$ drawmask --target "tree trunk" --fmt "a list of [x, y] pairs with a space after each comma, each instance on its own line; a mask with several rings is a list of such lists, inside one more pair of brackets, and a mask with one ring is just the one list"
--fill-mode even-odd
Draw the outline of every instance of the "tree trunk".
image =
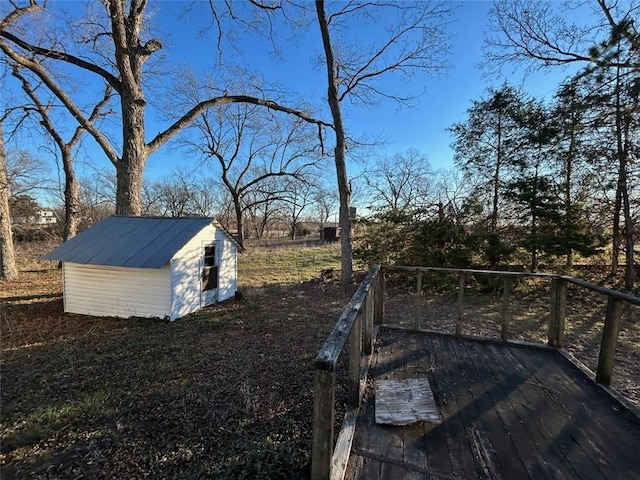
[[341, 115], [341, 111], [337, 88], [336, 70], [331, 41], [324, 6], [324, 0], [315, 0], [318, 21], [321, 32], [326, 60], [326, 64], [328, 79], [328, 102], [331, 110], [336, 136], [335, 161], [340, 203], [339, 216], [339, 222], [341, 229], [341, 285], [347, 285], [353, 283], [352, 247], [351, 235], [350, 198], [351, 193], [346, 168], [346, 135]]
[[537, 191], [538, 177], [537, 170], [534, 179], [532, 205], [531, 237], [531, 272], [534, 273], [537, 271], [538, 265], [538, 217], [537, 204], [538, 198]]
[[625, 226], [625, 245], [626, 243], [625, 260], [626, 269], [625, 278], [625, 287], [630, 290], [634, 288], [636, 276], [635, 274], [634, 251], [634, 221], [631, 213], [627, 186], [625, 182], [625, 186], [623, 191]]
[[296, 238], [297, 220], [297, 217], [294, 212], [291, 218], [291, 225], [290, 238], [293, 242]]
[[497, 136], [496, 164], [494, 173], [493, 184], [492, 212], [491, 215], [491, 233], [494, 234], [497, 232], [498, 218], [499, 191], [500, 181], [500, 171], [502, 163], [502, 110], [500, 107], [498, 115]]
[[[575, 128], [577, 121], [575, 114], [571, 113], [571, 118], [570, 139], [569, 150], [566, 161], [565, 168], [565, 183], [564, 187], [565, 205], [565, 231], [569, 230], [576, 220], [573, 209], [571, 184], [573, 179], [573, 163], [576, 147], [576, 135]], [[566, 267], [573, 268], [573, 249], [569, 246], [566, 257]]]
[[73, 237], [77, 234], [80, 209], [80, 186], [77, 180], [73, 166], [72, 148], [66, 145], [61, 151], [63, 167], [65, 178], [64, 200], [65, 204], [65, 214], [63, 230], [63, 241], [66, 241]]
[[116, 207], [116, 215], [131, 215], [136, 216], [140, 215], [142, 210], [141, 203], [141, 197], [142, 177], [144, 166], [144, 160], [134, 155], [134, 158], [129, 158], [127, 161], [119, 162], [116, 168], [117, 172]]
[[128, 94], [122, 94], [123, 124], [123, 135], [124, 143], [122, 159], [116, 164], [117, 176], [116, 201], [116, 215], [140, 215], [142, 210], [141, 198], [142, 180], [143, 173], [147, 158], [147, 150], [144, 138], [144, 102], [142, 98], [142, 90], [138, 95]]
[[6, 166], [6, 160], [4, 147], [3, 126], [0, 122], [0, 238], [0, 279], [11, 280], [18, 278], [18, 270], [15, 258], [8, 198], [9, 196], [9, 189]]
[[[119, 1], [105, 2], [110, 18], [115, 57], [121, 81], [120, 103], [122, 114], [122, 135], [123, 141], [122, 156], [116, 163], [117, 178], [116, 197], [116, 213], [122, 215], [140, 215], [142, 211], [141, 195], [143, 171], [149, 154], [145, 141], [145, 108], [146, 104], [142, 87], [142, 67], [145, 60], [152, 52], [146, 44], [143, 48], [139, 40], [143, 22], [144, 0], [130, 1], [128, 15], [124, 10], [129, 2]], [[158, 41], [156, 47], [161, 48]]]
[[630, 112], [626, 112], [624, 134], [624, 146], [623, 151], [625, 160], [624, 183], [624, 187], [622, 193], [624, 204], [625, 232], [626, 246], [626, 264], [625, 287], [630, 290], [634, 288], [636, 277], [634, 253], [635, 243], [635, 220], [631, 212], [631, 207], [628, 188], [627, 173], [628, 157], [632, 147], [631, 144], [629, 129], [632, 121]]
[[629, 130], [630, 118], [624, 118], [624, 143], [620, 152], [620, 173], [619, 180], [621, 184], [620, 189], [622, 198], [623, 212], [625, 223], [625, 263], [626, 267], [625, 276], [625, 288], [632, 289], [635, 283], [634, 243], [634, 219], [631, 212], [631, 208], [629, 196], [627, 175], [629, 144]]
[[[612, 251], [611, 268], [610, 273], [612, 277], [617, 276], [619, 261], [621, 239], [620, 230], [620, 212], [622, 208], [622, 193], [620, 189], [620, 181], [619, 178], [616, 187], [613, 216], [612, 235]], [[618, 172], [619, 176], [620, 172]]]
[[627, 177], [628, 155], [629, 119], [623, 117], [623, 112], [621, 103], [620, 72], [618, 68], [617, 86], [616, 91], [616, 141], [619, 173], [618, 171], [618, 176], [616, 200], [616, 212], [619, 220], [619, 215], [618, 194], [620, 197], [625, 224], [624, 230], [625, 234], [625, 287], [629, 289], [633, 288], [635, 281], [634, 248], [634, 240], [633, 235], [634, 231], [629, 198]]
[[241, 203], [241, 198], [234, 195], [233, 198], [235, 214], [236, 218], [237, 234], [236, 239], [242, 248], [244, 246], [244, 237], [245, 239], [244, 230], [243, 213]]
[[339, 222], [341, 229], [341, 285], [347, 285], [353, 283], [352, 249], [350, 207], [350, 198], [351, 192], [348, 184], [346, 171], [344, 141], [343, 139], [342, 146], [337, 146], [335, 157], [338, 180], [338, 185], [340, 197]]

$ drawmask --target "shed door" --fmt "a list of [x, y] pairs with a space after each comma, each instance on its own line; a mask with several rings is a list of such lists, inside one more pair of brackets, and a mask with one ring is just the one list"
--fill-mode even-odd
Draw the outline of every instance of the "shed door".
[[201, 289], [202, 293], [201, 297], [203, 306], [210, 305], [217, 301], [217, 296], [219, 280], [219, 246], [217, 242], [213, 244], [203, 246], [203, 259], [202, 276]]

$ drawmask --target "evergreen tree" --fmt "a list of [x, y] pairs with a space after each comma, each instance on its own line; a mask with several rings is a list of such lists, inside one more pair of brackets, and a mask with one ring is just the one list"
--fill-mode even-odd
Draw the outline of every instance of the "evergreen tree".
[[572, 267], [574, 259], [574, 251], [585, 257], [590, 256], [598, 252], [603, 243], [603, 235], [598, 233], [598, 229], [588, 218], [588, 211], [601, 200], [596, 193], [598, 189], [594, 174], [589, 161], [596, 146], [592, 132], [594, 119], [589, 107], [589, 91], [584, 88], [584, 79], [579, 75], [570, 79], [559, 87], [551, 111], [551, 115], [557, 126], [557, 136], [551, 153], [553, 161], [553, 170], [558, 192], [562, 215], [558, 233], [559, 241], [557, 253], [566, 256], [566, 267]]
[[463, 170], [469, 179], [477, 182], [476, 194], [483, 199], [488, 208], [487, 225], [481, 228], [484, 232], [484, 250], [491, 265], [495, 265], [509, 252], [503, 241], [503, 226], [500, 221], [502, 212], [502, 188], [513, 172], [514, 160], [521, 143], [522, 126], [520, 120], [520, 112], [525, 102], [523, 94], [509, 85], [504, 85], [498, 90], [490, 89], [488, 98], [473, 102], [472, 107], [467, 111], [468, 117], [465, 122], [452, 125], [450, 130], [455, 136], [453, 147], [455, 152], [454, 157], [457, 166]]
[[531, 254], [530, 271], [537, 271], [539, 252], [547, 250], [549, 246], [555, 242], [555, 228], [560, 218], [560, 206], [555, 186], [550, 175], [549, 164], [549, 150], [557, 134], [557, 127], [542, 104], [536, 101], [529, 101], [518, 110], [517, 117], [521, 130], [518, 149], [512, 160], [517, 174], [505, 184], [504, 193], [505, 197], [514, 203], [515, 221], [523, 228], [519, 244]]

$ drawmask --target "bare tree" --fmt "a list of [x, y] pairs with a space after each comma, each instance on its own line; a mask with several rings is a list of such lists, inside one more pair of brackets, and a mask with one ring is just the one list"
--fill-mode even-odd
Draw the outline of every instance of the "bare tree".
[[0, 279], [12, 280], [18, 278], [18, 270], [15, 257], [10, 213], [9, 208], [9, 183], [7, 174], [5, 148], [4, 147], [4, 130], [3, 125], [5, 117], [3, 116], [0, 120], [0, 238]]
[[227, 189], [223, 189], [221, 192], [216, 205], [214, 217], [217, 221], [229, 231], [233, 230], [235, 221], [235, 217], [233, 203], [230, 195]]
[[263, 180], [260, 185], [260, 189], [255, 189], [248, 191], [244, 198], [245, 212], [257, 239], [262, 239], [267, 231], [274, 222], [282, 205], [281, 196], [284, 192], [283, 177], [270, 177]]
[[460, 218], [463, 210], [471, 197], [472, 188], [464, 174], [456, 169], [439, 169], [434, 172], [435, 184], [435, 199], [439, 209], [443, 209], [450, 212], [453, 218]]
[[[379, 82], [382, 77], [408, 77], [418, 72], [434, 73], [446, 68], [445, 56], [447, 49], [444, 32], [448, 18], [453, 8], [449, 2], [428, 1], [399, 3], [351, 1], [337, 4], [337, 11], [327, 12], [324, 0], [315, 0], [316, 16], [322, 38], [327, 76], [327, 99], [331, 112], [336, 135], [334, 155], [340, 203], [340, 215], [342, 259], [341, 283], [348, 284], [353, 282], [350, 205], [351, 195], [346, 166], [347, 138], [341, 103], [348, 98], [354, 102], [369, 105], [388, 99], [403, 104], [409, 103], [417, 95], [410, 92], [386, 92]], [[368, 46], [358, 43], [348, 43], [344, 35], [345, 21], [349, 18], [359, 18], [365, 20], [361, 25], [361, 30], [365, 25], [374, 26], [378, 22], [387, 26], [387, 33], [381, 36], [369, 34], [369, 39], [373, 39]]]
[[[12, 155], [8, 155], [5, 145], [5, 123], [19, 112], [8, 133], [8, 138], [14, 137], [28, 115], [23, 112], [21, 104], [10, 106], [12, 102], [10, 101], [3, 105], [3, 110], [0, 114], [0, 278], [10, 280], [18, 277], [18, 271], [13, 240], [13, 233], [12, 214], [10, 204], [11, 196], [24, 195], [41, 185], [43, 178], [43, 165], [41, 161], [23, 151], [13, 151]], [[6, 78], [4, 70], [2, 80]]]
[[[50, 184], [49, 169], [48, 165], [40, 158], [25, 150], [13, 150], [5, 152], [6, 158], [6, 171], [9, 187], [9, 196], [26, 195], [31, 195], [48, 189]], [[24, 121], [24, 116], [20, 121], [20, 123]]]
[[283, 208], [285, 215], [285, 220], [289, 227], [289, 235], [291, 240], [295, 240], [302, 215], [308, 208], [313, 199], [314, 190], [313, 185], [309, 182], [293, 178], [288, 180], [285, 190], [283, 201]]
[[143, 186], [143, 202], [145, 206], [144, 214], [156, 215], [166, 217], [201, 216], [212, 216], [219, 202], [218, 190], [224, 188], [219, 183], [203, 176], [201, 172], [194, 170], [189, 170], [183, 167], [176, 167], [171, 170], [170, 174], [164, 176], [158, 180]]
[[[50, 113], [53, 106], [52, 102], [44, 102], [37, 93], [37, 87], [34, 87], [27, 77], [21, 73], [19, 67], [14, 66], [11, 73], [19, 80], [25, 93], [31, 101], [33, 105], [25, 106], [25, 110], [35, 110], [40, 118], [39, 123], [52, 139], [59, 150], [64, 174], [64, 200], [65, 210], [63, 232], [63, 242], [77, 235], [80, 210], [80, 186], [75, 172], [73, 150], [78, 144], [84, 131], [81, 125], [77, 127], [68, 141], [63, 140], [61, 133], [52, 119]], [[103, 99], [95, 105], [88, 119], [91, 123], [102, 115], [102, 110], [109, 101], [113, 89], [107, 85]]]
[[79, 181], [81, 186], [80, 193], [80, 200], [81, 210], [79, 230], [85, 229], [116, 212], [115, 201], [116, 178], [112, 171], [96, 170], [91, 174], [85, 174], [80, 177]]
[[[193, 125], [198, 134], [195, 139], [186, 141], [192, 149], [219, 169], [221, 181], [230, 193], [235, 210], [238, 241], [242, 244], [245, 236], [244, 215], [246, 209], [281, 197], [285, 191], [283, 185], [275, 185], [268, 180], [279, 177], [302, 178], [307, 170], [315, 164], [318, 156], [315, 151], [316, 139], [314, 131], [301, 119], [268, 114], [262, 109], [253, 105], [239, 104], [209, 110], [201, 114]], [[274, 185], [279, 189], [273, 190]]]
[[[75, 38], [69, 39], [40, 34], [47, 9], [34, 0], [20, 6], [15, 0], [11, 2], [12, 9], [0, 21], [0, 49], [9, 60], [33, 73], [59, 100], [84, 130], [90, 134], [117, 170], [116, 213], [138, 215], [141, 211], [141, 195], [143, 171], [149, 156], [197, 118], [204, 110], [225, 104], [238, 103], [252, 104], [287, 113], [319, 127], [331, 125], [312, 118], [304, 111], [278, 104], [272, 100], [244, 95], [224, 95], [204, 100], [194, 105], [168, 127], [147, 142], [145, 128], [148, 104], [146, 100], [145, 84], [149, 71], [145, 66], [151, 57], [163, 47], [160, 40], [145, 33], [146, 0], [115, 0], [102, 2], [102, 10], [88, 17], [82, 27], [71, 30], [71, 34], [78, 32]], [[102, 84], [110, 86], [119, 100], [122, 129], [119, 135], [119, 143], [93, 121], [88, 111], [72, 98], [73, 87], [54, 69], [53, 65], [70, 68], [69, 72], [80, 73], [96, 77]], [[28, 28], [28, 20], [38, 15], [38, 28]], [[80, 49], [78, 56], [71, 53]]]
[[320, 231], [320, 238], [324, 241], [324, 228], [328, 222], [332, 213], [335, 212], [336, 202], [335, 190], [325, 185], [319, 185], [314, 188], [312, 207], [313, 216], [318, 224]]
[[[599, 0], [589, 5], [585, 2], [573, 1], [564, 3], [545, 1], [533, 2], [525, 0], [496, 0], [490, 14], [490, 34], [486, 38], [487, 68], [491, 71], [498, 70], [507, 63], [523, 63], [529, 70], [581, 62], [592, 67], [607, 68], [617, 67], [640, 68], [640, 36], [635, 23], [640, 6], [637, 0], [631, 0], [623, 2]], [[589, 23], [579, 24], [575, 19], [580, 17], [573, 12], [580, 9], [584, 13], [590, 5], [592, 10]], [[622, 41], [626, 55], [621, 56], [615, 52]]]
[[391, 157], [382, 157], [364, 179], [370, 191], [370, 200], [373, 206], [397, 212], [422, 208], [433, 203], [433, 174], [427, 157], [415, 149], [410, 149], [403, 153], [399, 153]]

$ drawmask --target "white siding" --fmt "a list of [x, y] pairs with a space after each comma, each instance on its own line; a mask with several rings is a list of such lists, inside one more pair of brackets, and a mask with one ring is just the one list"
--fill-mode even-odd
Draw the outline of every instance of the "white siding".
[[65, 312], [76, 313], [98, 316], [114, 316], [127, 318], [133, 316], [163, 318], [170, 315], [171, 309], [170, 270], [168, 266], [158, 269], [146, 269], [74, 264], [66, 262], [64, 266], [64, 300]]
[[214, 244], [215, 238], [215, 228], [212, 224], [204, 228], [176, 253], [171, 261], [172, 275], [172, 292], [173, 296], [172, 315], [172, 320], [193, 312], [205, 306], [215, 303], [216, 299], [216, 290], [211, 290], [207, 292], [202, 292], [202, 274], [204, 250], [202, 246]]
[[[213, 225], [209, 225], [203, 229], [175, 254], [171, 262], [172, 268], [172, 290], [173, 296], [172, 319], [177, 318], [219, 301], [225, 300], [234, 296], [237, 288], [236, 261], [237, 248], [225, 232]], [[204, 246], [216, 244], [217, 249], [219, 276], [218, 289], [203, 292], [201, 287], [203, 262]]]
[[216, 238], [221, 246], [221, 250], [219, 256], [219, 271], [218, 300], [221, 301], [234, 297], [237, 290], [237, 246], [222, 230], [218, 229], [216, 233]]

